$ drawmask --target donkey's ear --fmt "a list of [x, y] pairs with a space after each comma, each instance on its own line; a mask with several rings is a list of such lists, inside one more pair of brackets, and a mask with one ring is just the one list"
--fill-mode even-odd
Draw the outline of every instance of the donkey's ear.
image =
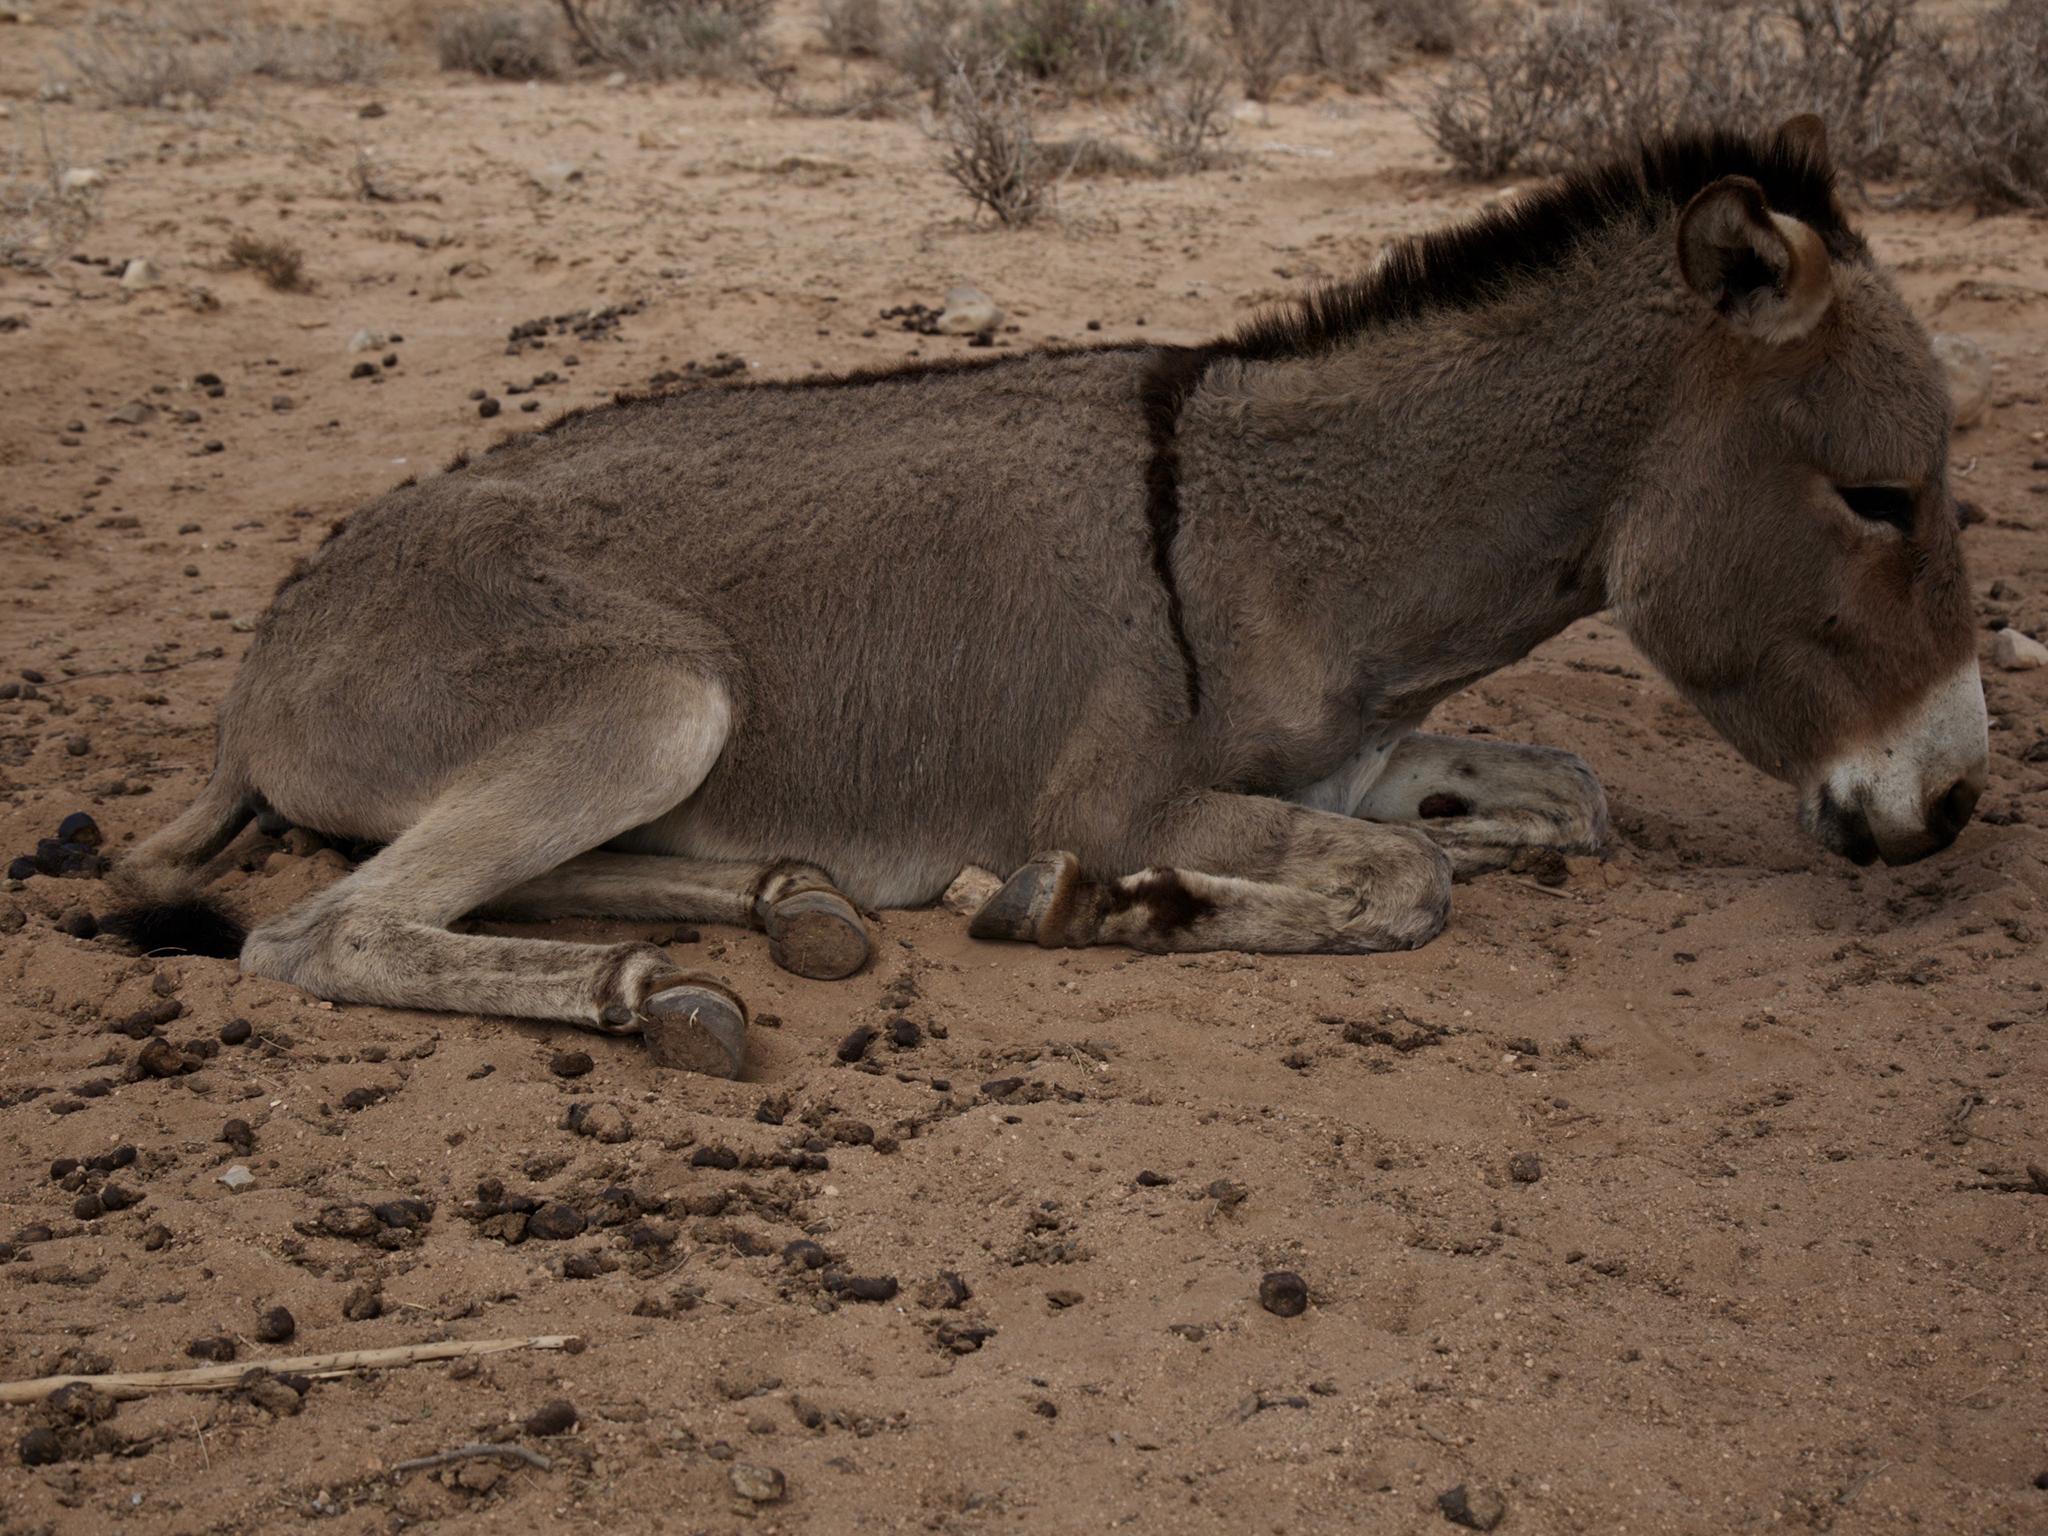
[[1728, 176], [1699, 191], [1682, 213], [1678, 225], [1678, 259], [1685, 281], [1737, 331], [1775, 345], [1794, 341], [1809, 333], [1825, 313], [1832, 296], [1831, 263], [1823, 242], [1811, 226], [1769, 210], [1761, 187], [1748, 177]]
[[1804, 159], [1816, 169], [1831, 173], [1832, 169], [1825, 123], [1817, 114], [1805, 113], [1788, 118], [1778, 129], [1775, 136], [1778, 143], [1791, 153]]

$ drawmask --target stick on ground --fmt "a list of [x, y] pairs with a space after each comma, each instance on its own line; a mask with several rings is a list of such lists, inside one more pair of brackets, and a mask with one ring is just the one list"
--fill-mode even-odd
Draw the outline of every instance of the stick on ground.
[[397, 1463], [390, 1470], [395, 1477], [413, 1471], [432, 1469], [465, 1460], [483, 1457], [513, 1457], [543, 1471], [549, 1470], [552, 1462], [546, 1457], [519, 1445], [507, 1443], [471, 1443], [442, 1452]]
[[54, 1376], [0, 1384], [0, 1404], [22, 1404], [43, 1400], [64, 1386], [83, 1382], [117, 1399], [131, 1399], [164, 1390], [213, 1391], [234, 1389], [253, 1370], [328, 1378], [384, 1368], [528, 1349], [557, 1350], [571, 1347], [573, 1336], [538, 1336], [470, 1341], [449, 1341], [315, 1355], [251, 1360], [213, 1366], [167, 1371]]

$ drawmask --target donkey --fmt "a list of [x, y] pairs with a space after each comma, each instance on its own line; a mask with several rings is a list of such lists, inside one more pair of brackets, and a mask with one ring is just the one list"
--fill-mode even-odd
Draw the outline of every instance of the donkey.
[[[1915, 860], [1952, 842], [1986, 781], [1986, 722], [1947, 459], [1949, 399], [1927, 338], [1844, 215], [1817, 118], [1764, 135], [1675, 136], [1386, 253], [1373, 269], [1207, 345], [1114, 345], [620, 401], [568, 417], [389, 493], [349, 519], [280, 588], [222, 709], [213, 775], [197, 801], [119, 867], [137, 942], [214, 953], [328, 999], [534, 1018], [650, 1037], [659, 1059], [736, 1074], [746, 1015], [741, 998], [647, 943], [584, 944], [482, 934], [463, 920], [604, 916], [753, 925], [793, 973], [840, 978], [868, 959], [867, 909], [930, 903], [966, 865], [1013, 872], [970, 923], [977, 938], [1160, 951], [1376, 952], [1424, 944], [1445, 926], [1453, 879], [1500, 867], [1525, 848], [1597, 852], [1609, 833], [1601, 786], [1568, 752], [1417, 731], [1436, 704], [1601, 609], [1754, 766], [1797, 787], [1804, 829], [1855, 862]], [[345, 878], [247, 934], [197, 892], [207, 865], [262, 808], [331, 835], [388, 845]]]

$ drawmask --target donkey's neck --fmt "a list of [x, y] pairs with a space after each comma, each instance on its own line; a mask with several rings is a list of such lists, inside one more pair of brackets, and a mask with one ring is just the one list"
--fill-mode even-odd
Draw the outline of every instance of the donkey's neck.
[[1390, 720], [1417, 720], [1443, 697], [1510, 662], [1605, 603], [1604, 548], [1613, 510], [1624, 501], [1669, 394], [1682, 329], [1651, 243], [1626, 242], [1608, 271], [1581, 261], [1481, 307], [1453, 308], [1363, 332], [1317, 353], [1268, 361], [1218, 355], [1182, 405], [1176, 438], [1178, 513], [1175, 561], [1206, 697], [1266, 734], [1294, 738], [1309, 759], [1329, 755], [1348, 731]]

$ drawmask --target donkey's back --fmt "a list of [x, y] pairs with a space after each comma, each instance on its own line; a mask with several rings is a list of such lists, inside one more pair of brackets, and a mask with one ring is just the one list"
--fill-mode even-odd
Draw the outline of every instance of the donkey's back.
[[[385, 840], [398, 836], [465, 767], [550, 718], [598, 673], [665, 665], [718, 679], [732, 711], [732, 734], [689, 807], [688, 851], [750, 857], [763, 848], [843, 866], [856, 842], [902, 864], [907, 843], [946, 846], [910, 883], [943, 882], [965, 857], [1000, 866], [1027, 852], [988, 832], [1017, 818], [988, 812], [990, 795], [1029, 802], [1075, 720], [1113, 687], [1125, 709], [1135, 700], [1110, 674], [1172, 672], [1174, 651], [1147, 518], [1147, 429], [1140, 394], [1150, 352], [1105, 350], [871, 375], [813, 384], [709, 389], [585, 411], [391, 493], [348, 520], [278, 595], [223, 715], [223, 755], [244, 758], [250, 788], [287, 817], [332, 833]], [[916, 895], [893, 879], [855, 882], [867, 896]]]

